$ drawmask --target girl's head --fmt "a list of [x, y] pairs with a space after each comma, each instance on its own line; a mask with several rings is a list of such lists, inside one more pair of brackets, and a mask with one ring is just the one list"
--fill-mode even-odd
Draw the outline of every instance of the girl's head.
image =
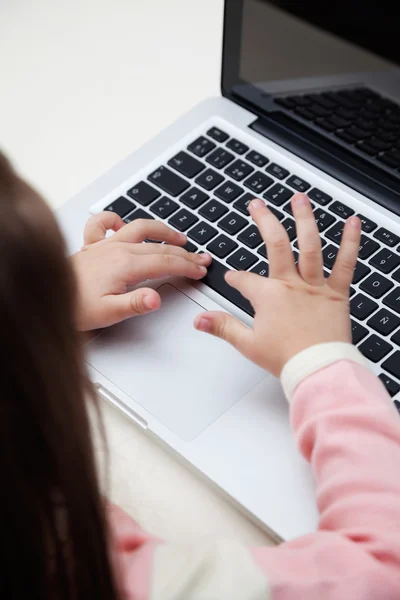
[[2, 492], [0, 496], [0, 512], [2, 516], [0, 590], [3, 598], [19, 598], [114, 599], [116, 595], [107, 547], [107, 537], [102, 499], [100, 495], [91, 442], [85, 394], [93, 398], [93, 392], [86, 376], [78, 335], [74, 328], [75, 284], [61, 235], [53, 215], [41, 198], [15, 174], [5, 157], [0, 154], [0, 320], [1, 326], [0, 437], [0, 470], [2, 477]]

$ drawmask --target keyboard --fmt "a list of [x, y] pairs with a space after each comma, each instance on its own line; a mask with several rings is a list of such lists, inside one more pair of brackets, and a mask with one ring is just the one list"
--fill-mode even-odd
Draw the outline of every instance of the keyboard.
[[[306, 192], [311, 200], [317, 225], [320, 232], [325, 274], [329, 276], [338, 252], [345, 220], [356, 212], [351, 207], [331, 196], [281, 165], [218, 128], [212, 127], [175, 154], [103, 209], [115, 212], [127, 223], [140, 218], [161, 220], [188, 236], [186, 250], [194, 252], [208, 251], [214, 259], [203, 282], [252, 317], [255, 313], [250, 303], [225, 282], [224, 275], [228, 269], [247, 270], [268, 278], [269, 265], [266, 247], [248, 212], [249, 201], [261, 196], [285, 228], [292, 243], [293, 255], [297, 263], [299, 256], [296, 229], [290, 203], [291, 198], [296, 191]], [[362, 234], [357, 265], [355, 269], [350, 301], [353, 342], [368, 359], [379, 366], [379, 376], [392, 398], [400, 392], [400, 236], [359, 213], [362, 224]], [[395, 404], [400, 409], [400, 401]]]
[[305, 120], [312, 123], [321, 130], [331, 135], [392, 170], [400, 172], [400, 106], [394, 102], [381, 96], [368, 88], [357, 88], [357, 89], [299, 95], [293, 95], [275, 98], [276, 103]]

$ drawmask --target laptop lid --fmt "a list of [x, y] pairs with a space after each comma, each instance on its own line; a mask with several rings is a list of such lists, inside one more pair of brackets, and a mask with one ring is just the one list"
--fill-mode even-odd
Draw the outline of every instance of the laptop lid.
[[[342, 0], [322, 5], [315, 0], [226, 0], [225, 9], [223, 58], [221, 87], [224, 96], [254, 112], [258, 117], [252, 125], [254, 129], [300, 156], [351, 187], [400, 215], [400, 46], [397, 42], [400, 19], [400, 10], [387, 0], [363, 2], [359, 0]], [[369, 108], [380, 108], [376, 118], [365, 108], [362, 93], [368, 98]], [[314, 116], [309, 110], [310, 106], [321, 113]], [[362, 139], [351, 137], [354, 130]], [[371, 141], [378, 146], [374, 149], [369, 145]], [[329, 125], [332, 121], [344, 127]]]

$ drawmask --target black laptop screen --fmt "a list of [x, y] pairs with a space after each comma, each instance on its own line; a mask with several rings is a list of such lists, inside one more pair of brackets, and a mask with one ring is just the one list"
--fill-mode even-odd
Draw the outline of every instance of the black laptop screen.
[[400, 19], [392, 13], [400, 14], [398, 4], [392, 0], [336, 0], [322, 3], [318, 0], [244, 0], [243, 7], [239, 72], [241, 80], [255, 84], [280, 80], [338, 75], [343, 73], [373, 71], [390, 68], [395, 63], [400, 63]]
[[311, 78], [336, 77], [348, 74], [383, 71], [400, 65], [400, 5], [392, 0], [335, 0], [331, 2], [322, 2], [318, 0], [226, 0], [224, 56], [223, 69], [223, 92], [237, 91], [238, 84], [250, 84], [266, 91], [285, 91], [285, 81], [298, 80], [300, 85], [307, 84]]

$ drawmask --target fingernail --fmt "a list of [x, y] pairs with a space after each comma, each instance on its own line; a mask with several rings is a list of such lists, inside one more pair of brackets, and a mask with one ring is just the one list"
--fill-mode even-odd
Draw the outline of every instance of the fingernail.
[[204, 276], [207, 272], [207, 271], [206, 267], [202, 266], [197, 267], [199, 268], [202, 273], [204, 273]]
[[149, 295], [145, 295], [143, 301], [146, 308], [150, 310], [154, 310], [156, 308], [157, 304], [156, 298], [152, 295], [148, 294]]
[[204, 262], [209, 262], [211, 258], [211, 255], [207, 253], [204, 253], [200, 255], [200, 257], [203, 263]]
[[265, 202], [262, 200], [257, 198], [257, 199], [252, 200], [249, 206], [249, 207], [254, 208], [260, 208], [265, 207]]
[[211, 324], [210, 320], [205, 317], [197, 317], [195, 322], [195, 326], [199, 331], [208, 332], [211, 330]]
[[304, 194], [298, 194], [300, 195], [296, 195], [293, 199], [293, 202], [298, 206], [304, 205], [308, 204], [308, 197]]
[[356, 229], [360, 229], [361, 225], [360, 219], [357, 217], [351, 217], [350, 219], [350, 223], [352, 227]]
[[179, 236], [181, 240], [186, 241], [187, 239], [187, 238], [186, 234], [182, 233], [179, 233]]

